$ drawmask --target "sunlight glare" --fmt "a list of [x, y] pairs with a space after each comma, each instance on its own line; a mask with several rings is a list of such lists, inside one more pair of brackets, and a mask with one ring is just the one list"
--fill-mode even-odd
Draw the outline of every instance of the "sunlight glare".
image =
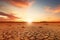
[[29, 18], [28, 18], [24, 20], [28, 23], [32, 23], [33, 19]]

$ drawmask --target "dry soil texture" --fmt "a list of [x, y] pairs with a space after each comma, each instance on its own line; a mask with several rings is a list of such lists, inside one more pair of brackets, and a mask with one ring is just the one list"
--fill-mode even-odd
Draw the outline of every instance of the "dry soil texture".
[[60, 23], [28, 23], [14, 22], [1, 22], [0, 25], [0, 40], [60, 40]]

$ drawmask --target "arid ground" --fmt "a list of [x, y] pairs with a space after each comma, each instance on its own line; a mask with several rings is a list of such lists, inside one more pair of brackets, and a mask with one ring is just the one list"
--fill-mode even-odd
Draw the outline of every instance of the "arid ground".
[[30, 23], [16, 22], [0, 22], [0, 40], [60, 40], [60, 23], [56, 22], [57, 23], [53, 23], [51, 22], [49, 23], [45, 22], [47, 23], [41, 23], [43, 22], [39, 23], [38, 22], [36, 23]]

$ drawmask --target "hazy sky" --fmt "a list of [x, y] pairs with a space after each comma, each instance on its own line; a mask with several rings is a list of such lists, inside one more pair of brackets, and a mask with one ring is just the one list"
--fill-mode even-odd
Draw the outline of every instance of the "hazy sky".
[[60, 21], [60, 0], [0, 0], [0, 21], [29, 21], [27, 20], [34, 21], [38, 21], [36, 22], [41, 21]]

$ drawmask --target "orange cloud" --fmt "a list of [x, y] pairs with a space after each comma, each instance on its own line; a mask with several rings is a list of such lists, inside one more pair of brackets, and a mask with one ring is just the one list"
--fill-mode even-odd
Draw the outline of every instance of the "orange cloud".
[[56, 14], [54, 13], [60, 13], [60, 6], [57, 6], [53, 8], [51, 7], [46, 7], [45, 10], [47, 12], [52, 13]]
[[[19, 7], [24, 8], [29, 7], [33, 4], [34, 0], [7, 0], [8, 2], [17, 7]], [[30, 3], [30, 1], [31, 1], [31, 2]]]
[[5, 12], [0, 12], [0, 19], [9, 19], [12, 20], [17, 19], [19, 18], [11, 14], [3, 13]]

